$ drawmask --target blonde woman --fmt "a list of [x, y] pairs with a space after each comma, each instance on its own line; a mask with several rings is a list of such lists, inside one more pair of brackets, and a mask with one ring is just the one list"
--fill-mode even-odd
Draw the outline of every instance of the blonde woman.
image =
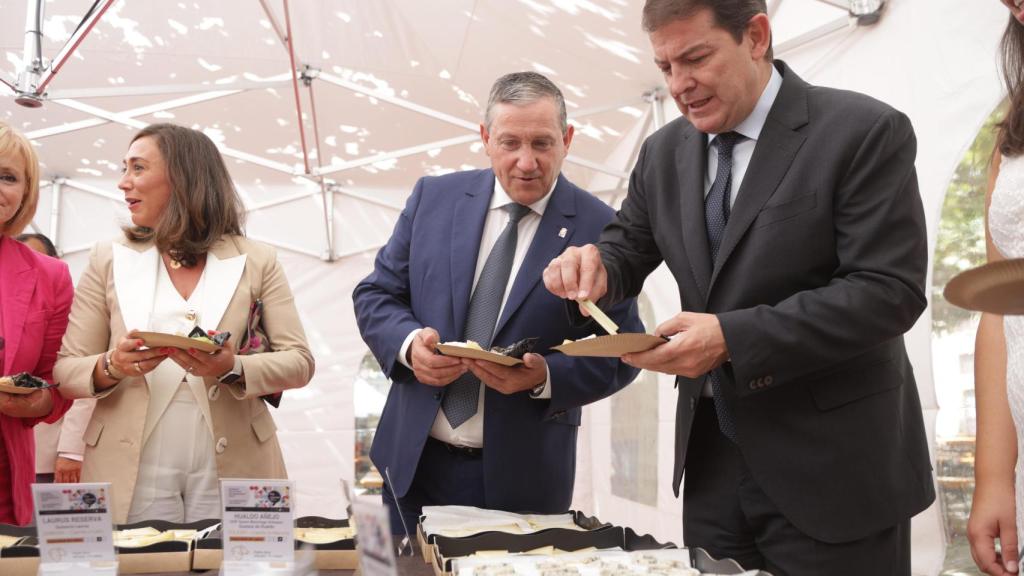
[[[0, 121], [0, 374], [11, 375], [26, 372], [42, 380], [53, 381], [52, 371], [61, 339], [67, 325], [73, 290], [67, 265], [60, 261], [37, 253], [13, 238], [28, 225], [35, 213], [38, 197], [39, 170], [37, 158], [30, 141]], [[42, 389], [26, 395], [0, 394], [0, 524], [28, 524], [33, 516], [31, 485], [35, 476], [34, 441], [32, 427], [40, 421], [53, 422], [59, 419], [71, 404], [50, 389]]]

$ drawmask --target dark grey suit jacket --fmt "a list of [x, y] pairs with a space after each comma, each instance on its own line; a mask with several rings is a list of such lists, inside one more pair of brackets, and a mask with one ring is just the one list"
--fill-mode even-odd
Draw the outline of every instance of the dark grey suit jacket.
[[[916, 138], [907, 116], [862, 94], [810, 86], [779, 60], [775, 63], [784, 78], [738, 192], [715, 265], [710, 262], [703, 207], [707, 138], [681, 117], [646, 139], [631, 177], [629, 193], [614, 221], [604, 230], [598, 247], [610, 275], [604, 306], [638, 294], [647, 275], [664, 259], [678, 283], [683, 310], [717, 314], [732, 358], [720, 368], [727, 402], [735, 417], [739, 445], [755, 480], [795, 526], [817, 539], [832, 542], [855, 540], [895, 524], [926, 508], [935, 496], [920, 400], [902, 337], [926, 307], [924, 290], [927, 262], [925, 222], [915, 173]], [[686, 459], [691, 424], [703, 378], [679, 378], [674, 488], [677, 493], [684, 467], [702, 465]]]

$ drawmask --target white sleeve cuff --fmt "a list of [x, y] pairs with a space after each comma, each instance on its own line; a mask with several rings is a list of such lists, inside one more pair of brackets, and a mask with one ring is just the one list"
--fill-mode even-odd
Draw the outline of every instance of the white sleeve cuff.
[[404, 341], [399, 351], [397, 360], [404, 366], [413, 371], [413, 368], [410, 363], [406, 361], [408, 349], [411, 345], [413, 340], [422, 329], [417, 329], [412, 331], [411, 331]]
[[84, 459], [84, 455], [67, 452], [58, 452], [57, 457], [63, 458], [79, 462], [82, 462]]
[[531, 397], [535, 399], [551, 399], [551, 382], [550, 371], [549, 367], [545, 366], [546, 370], [546, 378], [542, 388], [539, 392], [535, 393], [531, 392]]

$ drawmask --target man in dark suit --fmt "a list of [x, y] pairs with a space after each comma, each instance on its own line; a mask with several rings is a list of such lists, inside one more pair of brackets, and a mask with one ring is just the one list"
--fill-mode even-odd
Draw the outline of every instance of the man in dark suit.
[[[361, 334], [393, 384], [371, 448], [371, 458], [386, 480], [384, 499], [391, 509], [392, 531], [411, 530], [423, 505], [459, 504], [514, 511], [562, 513], [570, 506], [575, 470], [576, 438], [583, 405], [611, 394], [631, 381], [638, 371], [613, 358], [575, 359], [547, 350], [567, 339], [578, 339], [593, 333], [594, 327], [571, 327], [562, 301], [545, 290], [540, 281], [546, 264], [568, 246], [594, 242], [613, 215], [612, 209], [559, 175], [573, 135], [560, 89], [539, 73], [515, 73], [500, 78], [492, 89], [480, 135], [493, 168], [423, 178], [417, 183], [387, 245], [378, 252], [374, 271], [357, 286], [352, 297]], [[472, 340], [483, 346], [506, 346], [531, 336], [540, 339], [517, 367], [436, 355], [437, 342]], [[626, 331], [643, 331], [633, 299], [624, 300], [610, 312]]]
[[909, 575], [909, 519], [935, 500], [930, 462], [918, 393], [902, 337], [925, 308], [926, 232], [914, 166], [916, 139], [907, 116], [865, 95], [808, 85], [781, 61], [772, 62], [770, 28], [764, 0], [647, 0], [643, 21], [671, 94], [684, 116], [651, 135], [641, 149], [624, 204], [595, 247], [570, 248], [545, 269], [545, 285], [561, 297], [598, 299], [606, 307], [638, 293], [646, 276], [664, 260], [678, 284], [683, 311], [656, 328], [672, 340], [650, 351], [623, 357], [627, 364], [678, 375], [675, 493], [685, 470], [683, 518], [685, 543], [778, 575]]

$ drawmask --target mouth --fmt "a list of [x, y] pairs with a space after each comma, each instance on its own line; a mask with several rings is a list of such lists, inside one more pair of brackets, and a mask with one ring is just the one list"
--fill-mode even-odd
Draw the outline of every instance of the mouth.
[[141, 204], [141, 200], [132, 198], [125, 198], [126, 202], [128, 205], [130, 211], [134, 211], [135, 208]]
[[713, 99], [710, 97], [701, 99], [688, 101], [689, 102], [684, 102], [684, 106], [691, 112], [698, 112], [705, 108], [711, 101]]

